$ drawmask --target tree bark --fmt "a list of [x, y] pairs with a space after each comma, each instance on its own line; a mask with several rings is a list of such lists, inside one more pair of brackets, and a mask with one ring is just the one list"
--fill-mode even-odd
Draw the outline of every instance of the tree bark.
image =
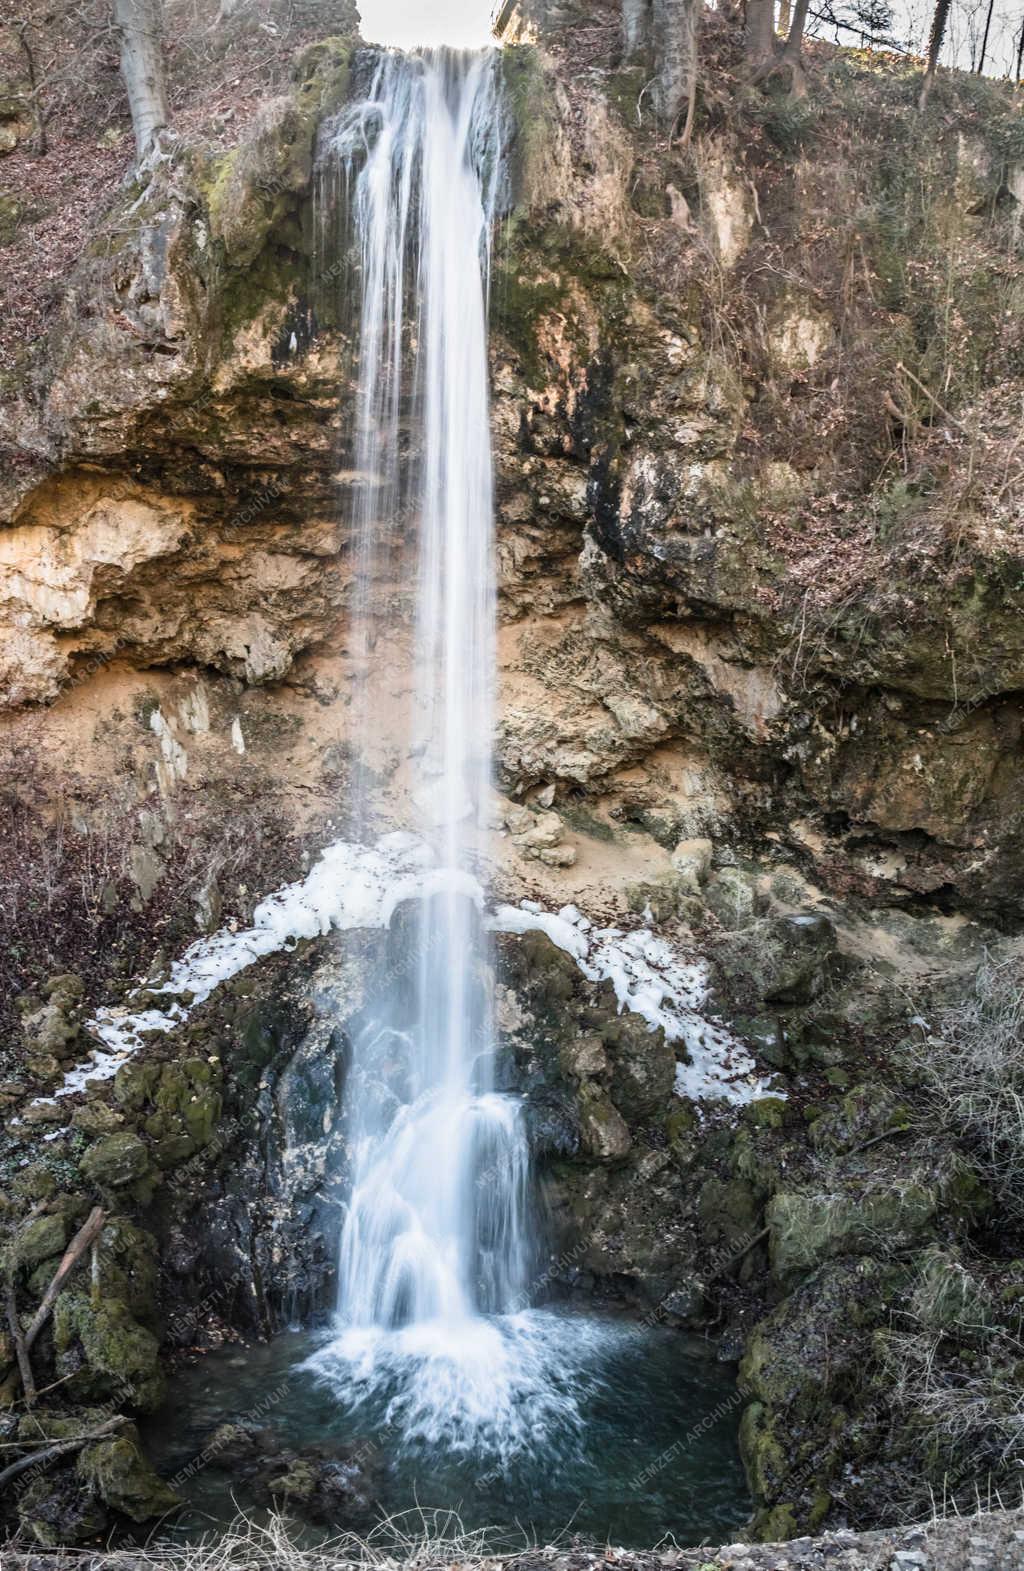
[[630, 63], [642, 57], [647, 50], [651, 40], [651, 0], [622, 0], [622, 24], [623, 58], [625, 63]]
[[162, 50], [161, 0], [113, 0], [114, 25], [121, 37], [120, 68], [128, 95], [138, 162], [146, 157], [158, 132], [167, 125], [168, 117]]
[[697, 23], [702, 0], [653, 0], [654, 45], [657, 64], [656, 100], [660, 121], [673, 134], [683, 107], [695, 91], [697, 58]]
[[775, 48], [774, 15], [774, 0], [747, 0], [745, 39], [745, 54], [748, 64], [756, 70], [763, 67], [773, 56]]
[[930, 94], [945, 33], [950, 7], [950, 0], [936, 0], [930, 35], [926, 69], [922, 82], [918, 102], [918, 109], [921, 113], [925, 108]]
[[1019, 84], [1021, 80], [1022, 70], [1024, 67], [1024, 19], [1022, 19], [1021, 27], [1019, 36], [1015, 72], [1015, 80]]
[[797, 0], [783, 51], [784, 58], [792, 64], [796, 64], [800, 58], [805, 27], [809, 6], [809, 0]]

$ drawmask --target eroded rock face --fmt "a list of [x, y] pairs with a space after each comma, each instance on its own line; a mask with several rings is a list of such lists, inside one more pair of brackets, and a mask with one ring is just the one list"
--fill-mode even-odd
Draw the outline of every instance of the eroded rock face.
[[[609, 19], [542, 5], [506, 21], [543, 37], [553, 56], [519, 45], [505, 54], [514, 201], [495, 255], [493, 365], [501, 631], [497, 748], [503, 788], [516, 795], [552, 787], [556, 812], [573, 800], [651, 834], [651, 853], [689, 838], [776, 835], [827, 883], [881, 900], [934, 899], [1008, 918], [1017, 900], [1019, 822], [1013, 787], [1024, 657], [1013, 587], [1014, 535], [967, 524], [950, 574], [927, 519], [906, 551], [896, 531], [845, 596], [817, 605], [843, 568], [843, 540], [820, 521], [904, 505], [910, 527], [922, 509], [866, 490], [860, 475], [888, 442], [883, 403], [844, 367], [840, 341], [853, 331], [875, 390], [910, 354], [911, 301], [880, 312], [865, 293], [856, 322], [816, 279], [798, 282], [817, 210], [846, 203], [850, 174], [821, 149], [812, 163], [766, 145], [754, 169], [742, 138], [725, 131], [705, 139], [699, 180], [639, 131]], [[116, 247], [99, 242], [76, 276], [36, 386], [5, 418], [22, 458], [8, 473], [0, 563], [0, 742], [13, 760], [39, 703], [56, 706], [31, 728], [40, 739], [75, 729], [77, 746], [46, 781], [50, 802], [107, 768], [112, 671], [129, 706], [147, 701], [147, 672], [174, 672], [238, 696], [239, 738], [204, 772], [203, 789], [233, 788], [243, 746], [253, 783], [284, 781], [282, 811], [299, 829], [324, 818], [341, 762], [352, 763], [344, 634], [352, 573], [345, 517], [352, 486], [351, 320], [339, 257], [330, 262], [314, 222], [317, 130], [348, 91], [353, 42], [340, 38], [304, 51], [291, 93], [267, 106], [241, 146], [226, 156], [189, 148], [115, 216]], [[1001, 240], [995, 215], [988, 231], [973, 212], [993, 167], [983, 145], [950, 135], [923, 172], [934, 222], [963, 237], [963, 310], [984, 313], [968, 269]], [[302, 722], [306, 756], [295, 764], [260, 737], [285, 707]], [[380, 587], [393, 626], [409, 609], [401, 542], [396, 538], [392, 583]], [[165, 781], [186, 769], [179, 726], [154, 727]], [[367, 762], [395, 811], [403, 761], [393, 750]], [[756, 269], [778, 226], [784, 187], [787, 272]], [[594, 67], [584, 80], [558, 63], [581, 27]], [[809, 444], [801, 399], [836, 433], [833, 445]], [[874, 144], [864, 150], [856, 200], [874, 200]], [[149, 763], [134, 757], [128, 770], [136, 799], [146, 795]], [[136, 880], [146, 904], [157, 884], [149, 848]], [[1003, 325], [992, 323], [985, 352], [999, 375]], [[718, 296], [710, 300], [701, 256], [715, 255]], [[884, 267], [868, 235], [864, 266]], [[851, 524], [850, 560], [864, 553]]]

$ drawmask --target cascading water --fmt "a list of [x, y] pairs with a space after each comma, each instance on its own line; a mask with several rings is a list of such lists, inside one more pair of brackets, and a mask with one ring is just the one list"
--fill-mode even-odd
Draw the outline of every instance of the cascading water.
[[[198, 1450], [224, 1416], [225, 1386], [235, 1389], [230, 1416], [262, 1412], [273, 1387], [273, 1427], [293, 1446], [352, 1447], [379, 1463], [380, 1510], [456, 1506], [475, 1525], [522, 1522], [549, 1536], [573, 1521], [596, 1535], [650, 1543], [670, 1529], [701, 1536], [739, 1521], [742, 1484], [730, 1417], [736, 1393], [711, 1361], [682, 1358], [670, 1332], [530, 1304], [534, 1269], [527, 1142], [519, 1102], [493, 1088], [494, 1036], [479, 861], [488, 809], [493, 651], [492, 482], [488, 414], [486, 319], [489, 237], [501, 182], [500, 108], [494, 55], [400, 55], [364, 51], [355, 63], [367, 90], [335, 125], [321, 157], [322, 274], [344, 277], [353, 250], [361, 288], [357, 421], [350, 469], [356, 564], [350, 655], [354, 695], [349, 717], [357, 758], [373, 761], [356, 780], [354, 817], [363, 839], [373, 838], [382, 788], [389, 816], [403, 823], [402, 866], [422, 865], [393, 896], [389, 952], [378, 986], [352, 1029], [352, 1057], [342, 1095], [350, 1157], [336, 1322], [297, 1365], [293, 1339], [226, 1360], [212, 1383], [216, 1354], [180, 1386], [181, 1423]], [[205, 1465], [194, 1472], [199, 1506], [235, 1515], [234, 1478], [222, 1500]], [[328, 233], [327, 215], [338, 215], [342, 233]]]
[[[490, 236], [501, 176], [500, 113], [495, 55], [441, 52], [379, 55], [367, 96], [342, 117], [331, 140], [329, 173], [354, 216], [362, 290], [354, 512], [357, 566], [353, 650], [358, 685], [355, 729], [366, 740], [379, 725], [376, 594], [389, 532], [407, 525], [417, 531], [418, 562], [408, 731], [410, 812], [437, 857], [423, 896], [393, 932], [391, 975], [358, 1029], [346, 1099], [354, 1173], [340, 1246], [339, 1336], [318, 1358], [319, 1369], [355, 1398], [385, 1397], [405, 1436], [473, 1446], [485, 1435], [507, 1449], [528, 1419], [564, 1397], [541, 1377], [543, 1331], [529, 1316], [528, 1148], [519, 1103], [493, 1090], [494, 1039], [480, 890], [471, 871], [475, 838], [486, 821], [491, 777], [491, 691], [494, 663], [493, 502], [488, 390], [487, 311]], [[365, 799], [357, 815], [365, 829], [372, 815]]]

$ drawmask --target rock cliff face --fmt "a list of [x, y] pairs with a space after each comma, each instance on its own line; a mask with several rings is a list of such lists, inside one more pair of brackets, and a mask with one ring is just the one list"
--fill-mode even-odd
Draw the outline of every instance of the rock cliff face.
[[[499, 470], [502, 617], [501, 785], [514, 797], [553, 785], [557, 799], [648, 836], [650, 853], [707, 830], [761, 845], [769, 834], [823, 884], [887, 904], [924, 902], [1011, 921], [1020, 889], [1015, 771], [1022, 676], [1019, 501], [1012, 449], [1020, 300], [1013, 259], [1020, 178], [1001, 120], [952, 105], [938, 134], [916, 141], [903, 82], [835, 61], [815, 116], [752, 104], [733, 125], [717, 110], [692, 154], [668, 153], [636, 115], [636, 72], [614, 70], [610, 43], [591, 18], [593, 67], [585, 77], [558, 70], [564, 32], [550, 31], [553, 63], [526, 46], [506, 53], [516, 192], [500, 238], [494, 284], [494, 427]], [[63, 767], [47, 766], [46, 800], [82, 794], [132, 749], [131, 795], [173, 818], [172, 798], [246, 785], [280, 798], [285, 818], [302, 830], [334, 811], [345, 748], [346, 492], [352, 487], [348, 272], [316, 232], [316, 129], [345, 92], [352, 48], [341, 41], [305, 51], [292, 94], [265, 107], [244, 146], [227, 155], [182, 152], [104, 224], [70, 285], [60, 324], [6, 420], [18, 449], [4, 486], [1, 702], [7, 755], [49, 734], [71, 743]], [[401, 538], [387, 603], [402, 606]], [[149, 711], [135, 731], [109, 723], [114, 712]]]
[[[501, 628], [496, 827], [482, 850], [498, 894], [661, 928], [684, 952], [710, 955], [716, 1004], [787, 1093], [732, 1111], [675, 1096], [675, 1052], [539, 933], [499, 942], [497, 982], [506, 1077], [524, 1091], [551, 1219], [550, 1290], [602, 1296], [669, 1323], [720, 1331], [750, 1396], [742, 1436], [762, 1534], [787, 1534], [833, 1517], [876, 1522], [900, 1496], [923, 1508], [946, 1463], [904, 1413], [887, 1334], [935, 1275], [981, 1252], [979, 1291], [1018, 1315], [1021, 1263], [990, 1239], [992, 1199], [954, 1133], [920, 1113], [913, 1069], [893, 1070], [901, 1046], [924, 1032], [919, 997], [963, 991], [986, 946], [1012, 964], [1023, 870], [1020, 770], [1024, 636], [1019, 114], [996, 92], [949, 84], [926, 125], [912, 118], [913, 82], [842, 53], [822, 58], [810, 104], [727, 91], [730, 39], [709, 22], [709, 70], [694, 147], [668, 147], [646, 117], [643, 67], [620, 68], [613, 7], [507, 6], [506, 88], [511, 185], [494, 257], [492, 341]], [[317, 149], [365, 56], [351, 34], [303, 50], [289, 92], [266, 106], [233, 152], [183, 142], [99, 223], [47, 342], [7, 388], [0, 558], [0, 757], [12, 831], [0, 879], [9, 924], [6, 1110], [12, 1115], [0, 1160], [20, 1185], [4, 1219], [7, 1273], [38, 1299], [67, 1240], [98, 1195], [132, 1218], [103, 1236], [104, 1319], [84, 1292], [66, 1298], [47, 1353], [81, 1405], [116, 1401], [127, 1358], [135, 1411], [159, 1400], [158, 1353], [221, 1334], [264, 1332], [329, 1302], [344, 1151], [330, 1115], [343, 1095], [348, 1026], [380, 955], [381, 934], [302, 946], [242, 975], [61, 1118], [24, 1105], [81, 1057], [86, 1012], [202, 930], [247, 922], [260, 895], [304, 871], [320, 845], [343, 830], [352, 772], [371, 771], [382, 826], [401, 825], [405, 762], [383, 717], [368, 754], [356, 747], [344, 636], [353, 582], [346, 503], [352, 491], [352, 289]], [[78, 1473], [53, 1521], [39, 1492], [21, 1498], [20, 1517], [42, 1542], [99, 1530]], [[380, 593], [382, 663], [407, 635], [410, 581], [399, 519]], [[134, 1484], [97, 1493], [121, 1517], [161, 1509], [160, 1485], [141, 1470]], [[935, 1334], [960, 1358], [956, 1316]], [[1010, 1343], [983, 1355], [1012, 1371]]]

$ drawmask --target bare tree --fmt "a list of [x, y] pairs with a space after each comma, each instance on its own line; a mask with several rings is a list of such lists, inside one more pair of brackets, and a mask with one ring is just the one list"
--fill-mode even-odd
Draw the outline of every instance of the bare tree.
[[809, 5], [809, 0], [797, 0], [782, 53], [782, 59], [792, 70], [794, 89], [798, 84], [798, 80], [802, 82], [802, 68], [801, 63], [802, 45]]
[[950, 7], [950, 0], [936, 0], [930, 34], [926, 69], [922, 82], [918, 102], [918, 108], [921, 113], [925, 109], [935, 76], [939, 56], [944, 38]]
[[978, 61], [976, 67], [976, 74], [982, 75], [987, 51], [994, 6], [994, 0], [988, 0], [988, 4], [984, 29]]
[[128, 96], [138, 161], [142, 161], [150, 151], [155, 137], [168, 124], [168, 114], [163, 61], [161, 0], [113, 0], [113, 22], [121, 42], [120, 66]]

